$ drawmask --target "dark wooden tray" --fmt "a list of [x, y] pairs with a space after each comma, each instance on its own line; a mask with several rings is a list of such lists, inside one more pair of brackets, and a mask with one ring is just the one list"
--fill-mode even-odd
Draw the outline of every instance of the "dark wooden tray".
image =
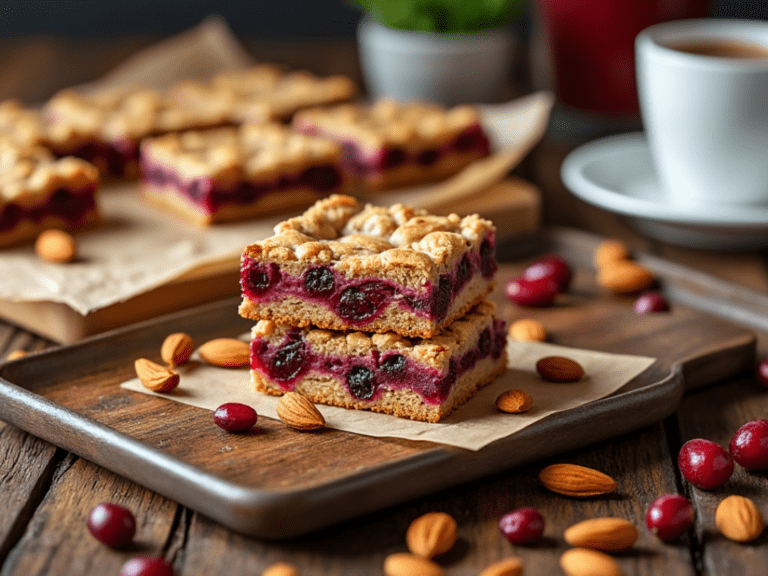
[[[186, 331], [197, 341], [246, 332], [252, 324], [236, 316], [237, 300], [221, 302], [115, 331], [71, 345], [25, 357], [0, 367], [0, 418], [207, 515], [234, 530], [261, 537], [278, 538], [296, 535], [473, 479], [634, 430], [664, 418], [675, 410], [686, 387], [712, 384], [754, 366], [755, 336], [739, 325], [696, 309], [702, 307], [715, 314], [768, 323], [761, 296], [653, 258], [641, 258], [658, 274], [673, 303], [673, 312], [639, 317], [632, 312], [630, 299], [608, 296], [595, 285], [590, 255], [600, 238], [572, 231], [552, 230], [500, 248], [501, 255], [516, 259], [500, 269], [496, 300], [503, 318], [538, 317], [547, 325], [553, 343], [598, 350], [657, 357], [655, 364], [612, 396], [545, 419], [476, 453], [429, 443], [363, 436], [334, 430], [300, 434], [264, 417], [251, 435], [229, 435], [213, 425], [210, 411], [120, 389], [119, 383], [134, 376], [133, 360], [139, 357], [157, 358], [160, 344], [169, 332]], [[505, 300], [502, 286], [537, 253], [559, 252], [578, 266], [573, 288], [553, 308], [537, 310], [518, 308]]]

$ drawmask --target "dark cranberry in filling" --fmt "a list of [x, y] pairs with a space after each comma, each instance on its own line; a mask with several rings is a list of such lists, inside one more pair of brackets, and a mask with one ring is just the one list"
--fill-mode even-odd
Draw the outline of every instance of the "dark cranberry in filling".
[[332, 166], [318, 166], [309, 168], [302, 173], [299, 179], [300, 183], [319, 192], [326, 192], [334, 189], [340, 185], [341, 181], [341, 176], [338, 170]]
[[417, 162], [422, 165], [427, 166], [431, 165], [435, 163], [439, 156], [439, 152], [433, 149], [429, 149], [424, 151], [419, 154], [417, 158]]
[[17, 205], [12, 203], [7, 205], [0, 210], [0, 231], [8, 230], [16, 226], [22, 216], [22, 209]]
[[293, 340], [288, 343], [280, 347], [274, 355], [269, 365], [269, 375], [271, 379], [280, 382], [288, 382], [297, 376], [305, 366], [305, 348], [303, 340]]
[[446, 274], [440, 276], [438, 287], [433, 296], [432, 313], [435, 319], [442, 320], [446, 315], [451, 302], [453, 291], [453, 287], [451, 277]]
[[454, 285], [454, 292], [458, 293], [471, 276], [471, 265], [469, 259], [469, 255], [465, 253], [460, 262], [456, 274]]
[[252, 262], [245, 268], [243, 276], [244, 288], [249, 294], [258, 296], [264, 293], [274, 284], [280, 280], [280, 272], [278, 266], [273, 263], [266, 265], [260, 265]]
[[487, 355], [491, 349], [492, 340], [490, 331], [487, 327], [486, 329], [482, 331], [479, 337], [478, 343], [478, 347], [480, 352], [483, 356]]
[[489, 279], [497, 270], [497, 266], [493, 252], [493, 247], [489, 240], [483, 240], [480, 247], [480, 263], [482, 276]]
[[379, 366], [379, 370], [383, 373], [389, 376], [393, 376], [398, 375], [404, 372], [406, 364], [406, 360], [404, 356], [398, 354], [394, 354], [384, 359]]
[[457, 150], [463, 152], [468, 152], [474, 150], [486, 150], [488, 145], [487, 140], [480, 127], [476, 126], [463, 131], [454, 141], [452, 146]]
[[494, 332], [493, 344], [491, 352], [492, 358], [497, 359], [500, 357], [506, 345], [505, 322], [498, 320], [494, 320], [493, 328]]
[[343, 319], [354, 322], [365, 321], [375, 316], [388, 301], [394, 293], [394, 288], [377, 281], [371, 281], [355, 287], [348, 287], [342, 292], [336, 305], [336, 313]]
[[355, 397], [361, 399], [369, 399], [373, 397], [375, 389], [374, 376], [373, 371], [361, 366], [354, 366], [347, 375], [347, 384], [351, 394]]
[[406, 156], [405, 152], [401, 149], [397, 148], [389, 149], [384, 153], [383, 162], [383, 168], [388, 168], [395, 167], [402, 164], [406, 161]]
[[304, 282], [304, 288], [307, 293], [314, 296], [322, 296], [330, 294], [334, 289], [334, 277], [332, 271], [326, 267], [316, 267], [308, 270], [305, 275]]

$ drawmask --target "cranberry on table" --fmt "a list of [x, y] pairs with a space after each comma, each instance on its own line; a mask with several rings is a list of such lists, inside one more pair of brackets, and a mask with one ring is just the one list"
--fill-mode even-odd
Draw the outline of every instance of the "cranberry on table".
[[675, 494], [667, 494], [656, 498], [651, 504], [646, 515], [646, 524], [650, 532], [663, 541], [668, 541], [679, 537], [690, 529], [694, 520], [694, 510], [691, 504], [685, 497]]
[[96, 540], [112, 548], [123, 548], [132, 542], [136, 529], [135, 519], [131, 511], [124, 507], [113, 503], [101, 503], [92, 510], [87, 521], [87, 528]]
[[757, 377], [762, 385], [768, 387], [768, 357], [759, 362], [756, 371]]
[[225, 403], [218, 407], [214, 413], [214, 421], [216, 425], [229, 432], [239, 432], [247, 430], [251, 428], [256, 424], [258, 417], [256, 411], [251, 407], [247, 405], [239, 403]]
[[519, 305], [527, 307], [548, 307], [553, 305], [556, 298], [560, 291], [557, 283], [550, 278], [544, 278], [533, 280], [527, 280], [523, 278], [518, 278], [507, 283], [505, 292], [508, 298]]
[[729, 450], [734, 461], [744, 468], [748, 470], [768, 468], [768, 420], [761, 419], [749, 422], [740, 427], [730, 441]]
[[166, 561], [162, 556], [138, 556], [130, 560], [124, 564], [120, 572], [119, 576], [176, 576], [171, 564]]
[[643, 314], [669, 311], [670, 307], [667, 301], [661, 293], [655, 291], [643, 293], [635, 300], [633, 308], [637, 314]]
[[698, 488], [707, 490], [716, 488], [726, 483], [732, 474], [734, 467], [733, 460], [729, 452], [716, 443], [705, 439], [694, 439], [685, 443], [678, 454], [678, 464], [683, 477], [689, 482]]
[[503, 515], [498, 524], [501, 533], [508, 541], [514, 544], [528, 544], [538, 541], [542, 536], [545, 525], [544, 519], [537, 509], [532, 507], [523, 507]]
[[573, 274], [569, 264], [561, 257], [557, 255], [549, 255], [541, 258], [530, 265], [523, 271], [522, 278], [526, 280], [537, 280], [547, 278], [554, 280], [558, 285], [560, 292], [565, 292], [569, 289]]

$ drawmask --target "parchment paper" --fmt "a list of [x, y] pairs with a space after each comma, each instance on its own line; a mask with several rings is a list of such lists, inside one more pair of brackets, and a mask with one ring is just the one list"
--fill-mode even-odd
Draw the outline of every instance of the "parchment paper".
[[[383, 414], [318, 405], [328, 427], [374, 437], [392, 437], [434, 442], [471, 450], [478, 450], [494, 441], [511, 435], [548, 416], [577, 407], [612, 394], [653, 364], [654, 358], [614, 354], [568, 348], [545, 343], [510, 341], [507, 348], [509, 359], [507, 372], [482, 389], [468, 402], [447, 418], [438, 423], [417, 422]], [[122, 388], [212, 410], [227, 402], [238, 402], [252, 406], [260, 416], [277, 419], [276, 410], [278, 398], [254, 391], [248, 368], [226, 369], [213, 367], [199, 361], [195, 353], [189, 365], [177, 367], [181, 377], [179, 388], [167, 394], [156, 394], [147, 389], [136, 379], [123, 383]], [[552, 355], [563, 355], [575, 360], [583, 366], [586, 376], [582, 381], [575, 383], [547, 383], [538, 376], [534, 366], [540, 358]], [[522, 389], [533, 397], [533, 406], [528, 412], [520, 414], [500, 413], [495, 406], [495, 399], [507, 389]], [[250, 335], [243, 335], [241, 339], [248, 341]]]
[[[81, 258], [77, 263], [62, 265], [46, 263], [37, 258], [30, 245], [0, 250], [0, 299], [17, 302], [30, 301], [49, 301], [63, 303], [82, 315], [125, 300], [175, 279], [206, 264], [236, 260], [246, 246], [271, 235], [274, 224], [285, 219], [286, 215], [236, 224], [218, 225], [204, 229], [179, 219], [173, 215], [145, 205], [139, 196], [138, 184], [104, 185], [98, 202], [106, 220], [105, 226], [78, 235]], [[442, 185], [394, 192], [365, 198], [386, 204], [401, 202], [428, 208], [461, 195], [481, 190], [504, 177], [541, 138], [545, 130], [553, 100], [552, 95], [545, 91], [509, 103], [481, 108], [483, 121], [490, 134], [495, 153]], [[141, 84], [162, 88], [189, 76], [209, 76], [222, 69], [239, 69], [253, 62], [222, 20], [212, 17], [195, 28], [140, 52], [99, 81], [81, 88], [87, 90], [115, 86]]]

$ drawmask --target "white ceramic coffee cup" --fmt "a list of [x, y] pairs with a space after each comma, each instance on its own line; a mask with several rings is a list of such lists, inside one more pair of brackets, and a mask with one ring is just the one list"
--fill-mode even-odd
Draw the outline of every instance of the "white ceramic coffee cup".
[[768, 21], [702, 19], [673, 21], [651, 26], [636, 37], [636, 65], [641, 114], [652, 157], [662, 185], [671, 203], [687, 205], [748, 204], [768, 203], [768, 59], [716, 57], [684, 52], [669, 47], [695, 41], [730, 41], [762, 46], [768, 51]]

